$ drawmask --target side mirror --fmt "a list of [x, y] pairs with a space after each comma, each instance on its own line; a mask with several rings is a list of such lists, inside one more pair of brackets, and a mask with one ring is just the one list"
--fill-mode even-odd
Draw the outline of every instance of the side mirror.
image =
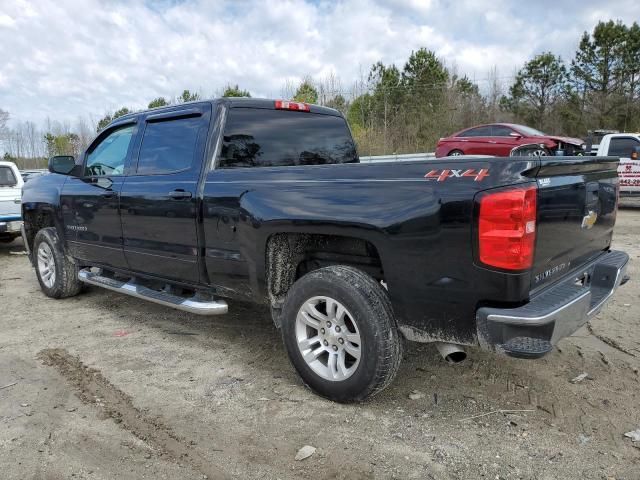
[[632, 148], [632, 149], [630, 157], [631, 160], [639, 160], [640, 158], [640, 146], [636, 146]]
[[512, 132], [508, 135], [511, 137], [518, 138], [522, 138], [522, 134], [521, 136], [520, 134], [516, 132]]
[[48, 170], [52, 173], [56, 173], [65, 175], [69, 175], [72, 171], [76, 165], [74, 156], [54, 156], [49, 159], [48, 164]]

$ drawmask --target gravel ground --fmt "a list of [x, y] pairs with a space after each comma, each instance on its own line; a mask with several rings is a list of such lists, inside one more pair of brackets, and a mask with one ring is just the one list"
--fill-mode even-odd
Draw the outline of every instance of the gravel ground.
[[[57, 301], [45, 298], [27, 261], [20, 240], [0, 247], [0, 451], [3, 479], [130, 479], [275, 478], [356, 479], [374, 478], [423, 479], [489, 478], [494, 479], [640, 479], [640, 442], [634, 443], [622, 434], [640, 428], [640, 331], [638, 324], [640, 297], [638, 274], [640, 209], [620, 210], [613, 245], [630, 253], [632, 280], [621, 289], [605, 311], [544, 359], [531, 361], [503, 358], [471, 348], [467, 362], [456, 366], [445, 365], [432, 346], [411, 344], [394, 385], [365, 404], [340, 406], [317, 397], [303, 387], [286, 358], [281, 342], [266, 309], [231, 302], [229, 315], [210, 319], [186, 314], [96, 288], [74, 298]], [[315, 454], [300, 462], [293, 458], [305, 444], [316, 448]], [[587, 372], [587, 378], [575, 384], [570, 379]]]

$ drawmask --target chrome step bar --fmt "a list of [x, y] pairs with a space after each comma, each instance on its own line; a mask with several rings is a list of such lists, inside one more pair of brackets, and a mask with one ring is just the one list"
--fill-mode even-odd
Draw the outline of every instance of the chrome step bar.
[[78, 274], [78, 279], [85, 283], [97, 286], [162, 305], [188, 312], [200, 315], [219, 315], [228, 313], [228, 306], [226, 302], [222, 300], [201, 300], [196, 297], [186, 298], [171, 294], [166, 292], [154, 290], [135, 283], [134, 278], [126, 282], [104, 276], [99, 272], [93, 272], [88, 269], [81, 269]]

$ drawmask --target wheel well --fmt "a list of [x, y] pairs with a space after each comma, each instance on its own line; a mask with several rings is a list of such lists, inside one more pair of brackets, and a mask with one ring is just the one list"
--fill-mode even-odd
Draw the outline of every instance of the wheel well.
[[271, 236], [268, 241], [266, 255], [266, 273], [269, 301], [272, 307], [276, 309], [281, 308], [288, 291], [295, 281], [306, 273], [331, 265], [348, 265], [359, 269], [369, 274], [377, 280], [384, 280], [384, 275], [379, 254], [374, 245], [367, 241], [357, 238], [333, 235], [284, 233]]
[[38, 231], [44, 228], [55, 226], [53, 215], [49, 212], [40, 210], [41, 211], [35, 211], [25, 212], [23, 219], [24, 223], [26, 238], [22, 239], [29, 247], [32, 252], [33, 250], [33, 241]]

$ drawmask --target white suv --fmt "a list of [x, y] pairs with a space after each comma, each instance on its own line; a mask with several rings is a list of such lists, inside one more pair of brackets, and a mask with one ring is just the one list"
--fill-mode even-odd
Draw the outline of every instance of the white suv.
[[22, 223], [21, 214], [21, 193], [23, 184], [23, 180], [16, 165], [11, 162], [0, 161], [0, 242], [5, 243], [11, 242], [21, 234]]

